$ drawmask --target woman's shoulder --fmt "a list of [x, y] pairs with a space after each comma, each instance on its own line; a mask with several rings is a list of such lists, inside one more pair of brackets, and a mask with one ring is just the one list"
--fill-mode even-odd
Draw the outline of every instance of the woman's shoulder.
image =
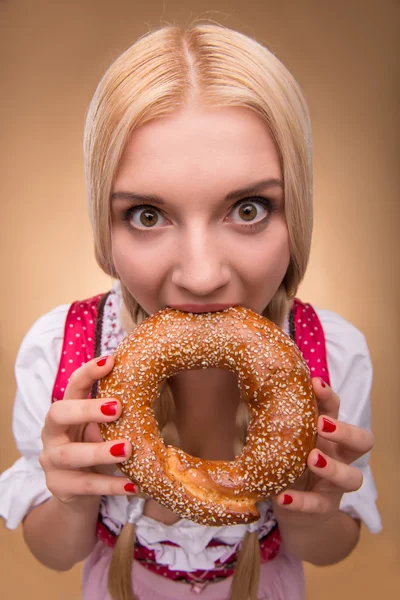
[[58, 359], [61, 349], [62, 342], [64, 334], [65, 323], [70, 304], [64, 304], [58, 306], [36, 319], [23, 338], [19, 348], [16, 360], [16, 370], [24, 370], [29, 368], [29, 366], [40, 361], [44, 360], [53, 362]]
[[359, 361], [363, 361], [370, 362], [370, 355], [368, 345], [365, 334], [356, 326], [352, 323], [333, 311], [314, 307], [321, 324], [324, 333], [328, 356], [328, 358], [334, 358], [344, 365], [350, 362]]
[[322, 328], [325, 339], [331, 350], [335, 347], [346, 349], [350, 352], [368, 354], [368, 348], [366, 338], [363, 332], [355, 325], [334, 311], [318, 307], [312, 303], [307, 303], [296, 299], [292, 311], [295, 319], [299, 318], [298, 322], [301, 332], [301, 327], [307, 328], [307, 324], [311, 329], [314, 325], [318, 325], [318, 321]]
[[53, 335], [63, 331], [67, 314], [71, 304], [63, 304], [57, 306], [54, 308], [38, 317], [33, 323], [25, 335], [23, 340], [23, 344], [49, 335]]
[[[59, 305], [37, 318], [26, 333], [22, 341], [21, 350], [24, 351], [31, 346], [35, 346], [42, 344], [51, 344], [54, 342], [62, 340], [64, 336], [65, 325], [70, 311], [75, 312], [79, 315], [79, 311], [83, 311], [82, 314], [87, 314], [84, 312], [89, 306], [92, 310], [96, 310], [100, 300], [108, 296], [109, 292], [96, 295], [86, 299], [80, 299], [73, 302]], [[117, 295], [119, 288], [115, 284], [110, 292]]]
[[97, 319], [100, 314], [103, 321], [107, 323], [113, 334], [115, 326], [115, 321], [119, 319], [120, 305], [120, 289], [117, 281], [108, 292], [98, 294], [89, 298], [77, 300], [71, 303], [59, 305], [37, 318], [25, 335], [20, 345], [16, 360], [16, 372], [24, 377], [31, 376], [34, 371], [34, 366], [44, 362], [49, 366], [52, 376], [55, 373], [60, 359], [63, 346], [67, 340], [72, 344], [70, 333], [67, 328], [72, 327], [72, 332], [78, 337], [82, 333], [82, 339], [86, 336], [90, 346], [94, 337]]
[[330, 310], [313, 307], [321, 323], [325, 338], [326, 350], [331, 386], [341, 399], [341, 417], [345, 420], [352, 422], [355, 418], [366, 427], [369, 419], [369, 407], [373, 373], [370, 353], [365, 335], [359, 328], [338, 314]]
[[358, 327], [334, 311], [313, 306], [314, 309], [325, 331], [332, 337], [336, 336], [339, 337], [345, 335], [347, 340], [348, 338], [355, 343], [361, 344], [365, 343], [365, 336]]

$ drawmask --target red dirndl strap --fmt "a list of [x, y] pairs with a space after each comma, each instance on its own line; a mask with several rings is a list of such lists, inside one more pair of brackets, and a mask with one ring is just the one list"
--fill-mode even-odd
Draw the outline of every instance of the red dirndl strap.
[[330, 386], [330, 382], [325, 337], [321, 323], [313, 307], [309, 304], [305, 304], [296, 298], [293, 303], [293, 307], [291, 317], [295, 340], [298, 347], [302, 353], [310, 369], [311, 377], [321, 377]]
[[103, 298], [108, 295], [101, 294], [83, 301], [75, 302], [70, 306], [66, 319], [64, 331], [64, 338], [60, 361], [56, 378], [53, 389], [52, 400], [54, 401], [61, 400], [64, 396], [65, 390], [72, 373], [83, 364], [95, 356], [96, 337], [96, 327], [99, 304]]

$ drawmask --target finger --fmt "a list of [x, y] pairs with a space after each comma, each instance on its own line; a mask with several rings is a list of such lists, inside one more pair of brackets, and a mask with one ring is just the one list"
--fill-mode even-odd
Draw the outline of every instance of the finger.
[[280, 507], [282, 507], [290, 511], [314, 514], [326, 514], [330, 513], [336, 504], [333, 497], [314, 492], [303, 492], [291, 490], [287, 492], [283, 493], [276, 497], [276, 501]]
[[114, 365], [114, 359], [111, 355], [106, 357], [96, 358], [84, 364], [72, 373], [64, 395], [64, 399], [88, 398], [93, 385], [97, 381], [109, 373]]
[[319, 414], [323, 414], [329, 417], [336, 418], [338, 417], [340, 404], [340, 400], [337, 394], [333, 391], [331, 387], [326, 384], [321, 378], [317, 377], [312, 379], [313, 386], [317, 401], [318, 410]]
[[328, 418], [324, 416], [320, 416], [318, 420], [318, 434], [325, 439], [329, 440], [338, 444], [353, 454], [349, 458], [350, 463], [357, 458], [369, 452], [373, 448], [374, 442], [374, 437], [371, 432], [362, 428], [332, 418]]
[[95, 423], [90, 423], [84, 427], [84, 432], [83, 437], [80, 441], [86, 442], [93, 443], [103, 442], [104, 440], [99, 428], [99, 424]]
[[324, 454], [317, 449], [315, 449], [308, 455], [307, 464], [311, 471], [334, 486], [345, 492], [350, 492], [358, 490], [362, 486], [363, 477], [361, 471], [355, 467], [346, 464], [336, 460]]
[[125, 440], [114, 440], [110, 442], [94, 443], [68, 443], [52, 447], [47, 453], [47, 459], [53, 469], [66, 469], [71, 470], [123, 462], [129, 458], [132, 452], [131, 442]]
[[45, 423], [42, 433], [42, 440], [49, 442], [53, 438], [66, 432], [69, 427], [75, 425], [82, 425], [90, 423], [107, 423], [115, 420], [120, 416], [122, 408], [120, 402], [115, 399], [102, 398], [104, 399], [63, 400], [52, 404], [46, 416]]
[[110, 476], [77, 471], [56, 471], [54, 470], [47, 475], [46, 484], [52, 494], [62, 501], [67, 502], [71, 501], [75, 496], [101, 496], [126, 495], [136, 493], [137, 489], [135, 485], [124, 477], [118, 476]]

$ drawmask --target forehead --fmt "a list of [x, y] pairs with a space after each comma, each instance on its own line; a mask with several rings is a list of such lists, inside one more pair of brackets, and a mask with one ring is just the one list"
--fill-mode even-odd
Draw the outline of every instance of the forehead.
[[148, 123], [140, 127], [131, 134], [122, 156], [116, 177], [117, 187], [148, 185], [149, 181], [157, 187], [157, 182], [174, 186], [184, 182], [194, 185], [200, 183], [203, 187], [217, 179], [222, 183], [232, 186], [248, 183], [248, 179], [254, 179], [266, 177], [281, 177], [279, 156], [272, 138], [262, 118], [249, 109], [238, 107], [205, 108], [197, 107], [184, 110]]

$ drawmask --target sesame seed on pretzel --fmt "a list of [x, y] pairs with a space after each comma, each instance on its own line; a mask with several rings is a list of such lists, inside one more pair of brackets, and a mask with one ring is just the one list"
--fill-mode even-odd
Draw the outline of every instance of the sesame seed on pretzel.
[[[219, 525], [249, 523], [259, 518], [256, 502], [278, 494], [304, 473], [308, 454], [315, 445], [317, 412], [315, 399], [308, 367], [294, 342], [272, 322], [247, 308], [236, 306], [222, 311], [211, 313], [187, 313], [167, 308], [147, 318], [122, 341], [115, 354], [115, 365], [111, 373], [98, 383], [98, 396], [119, 398], [123, 408], [120, 419], [100, 426], [104, 440], [125, 438], [131, 441], [133, 450], [130, 458], [118, 466], [122, 472], [138, 485], [143, 492], [184, 518], [206, 525]], [[184, 369], [227, 368], [237, 375], [241, 397], [247, 406], [251, 419], [244, 448], [233, 461], [211, 461], [190, 456], [181, 449], [165, 445], [160, 436], [152, 406], [166, 380]]]

